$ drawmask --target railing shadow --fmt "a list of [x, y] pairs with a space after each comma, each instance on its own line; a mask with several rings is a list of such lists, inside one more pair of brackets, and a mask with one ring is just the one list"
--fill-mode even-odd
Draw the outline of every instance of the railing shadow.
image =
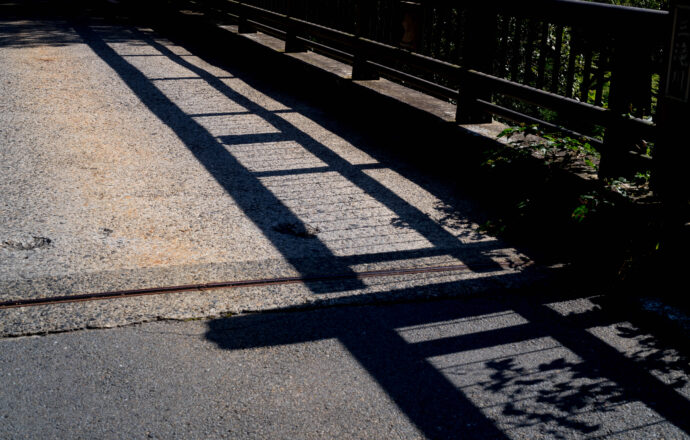
[[[302, 312], [240, 316], [210, 321], [207, 338], [226, 350], [241, 350], [311, 342], [329, 338], [337, 338], [426, 437], [435, 439], [478, 438], [569, 438], [623, 436], [654, 438], [683, 438], [690, 433], [690, 423], [686, 416], [690, 407], [687, 369], [679, 367], [685, 361], [675, 357], [673, 348], [658, 349], [653, 335], [636, 327], [632, 334], [646, 334], [638, 347], [648, 354], [643, 358], [614, 348], [616, 338], [631, 336], [615, 330], [593, 334], [591, 328], [621, 328], [607, 313], [594, 309], [567, 316], [560, 315], [543, 301], [573, 301], [554, 294], [529, 299], [528, 295], [507, 297], [499, 292], [479, 298], [373, 307], [353, 307]], [[462, 282], [456, 282], [454, 288], [462, 288]]]
[[[353, 164], [297, 126], [295, 120], [304, 115], [293, 111], [293, 121], [284, 115], [285, 109], [273, 111], [238, 93], [221, 78], [210, 73], [144, 33], [136, 32], [129, 41], [140, 39], [156, 52], [150, 55], [120, 54], [108, 43], [128, 41], [117, 32], [111, 35], [80, 24], [74, 28], [86, 44], [115, 72], [150, 111], [175, 132], [186, 147], [290, 264], [304, 277], [333, 273], [341, 275], [355, 274], [352, 267], [358, 264], [402, 261], [403, 258], [445, 255], [459, 259], [475, 272], [492, 272], [505, 270], [489, 256], [498, 246], [498, 242], [465, 246], [459, 238], [367, 172], [381, 167], [378, 163]], [[298, 338], [312, 340], [336, 329], [351, 329], [357, 333], [338, 332], [338, 336], [402, 409], [424, 432], [435, 438], [452, 438], [460, 428], [471, 426], [477, 438], [500, 438], [504, 435], [466, 399], [432, 366], [423, 362], [410, 363], [409, 345], [394, 332], [392, 326], [372, 321], [366, 330], [371, 336], [364, 345], [358, 335], [361, 329], [352, 328], [359, 320], [333, 312], [329, 329], [300, 326]], [[187, 112], [153, 83], [167, 79], [148, 76], [131, 61], [136, 56], [157, 56], [192, 74], [240, 108], [219, 116], [249, 115], [266, 128], [264, 133], [212, 133], [214, 128], [202, 124], [199, 120], [218, 116]], [[319, 205], [338, 221], [352, 208], [372, 219], [381, 214], [383, 234], [377, 234], [376, 226], [365, 229], [360, 241], [345, 236], [343, 245], [338, 245], [337, 229], [329, 231], [337, 236], [327, 244], [320, 236], [319, 230], [304, 220], [300, 209], [311, 204]], [[361, 280], [354, 278], [333, 283], [309, 281], [306, 286], [315, 294], [365, 288]], [[336, 177], [327, 183], [336, 186], [336, 191], [321, 197], [308, 187], [327, 172]], [[421, 288], [419, 292], [390, 290], [391, 295], [431, 295], [445, 289], [460, 289], [462, 285], [439, 286], [436, 282], [434, 288]], [[276, 160], [279, 169], [262, 168], [254, 161], [283, 148]], [[275, 344], [279, 333], [277, 328], [271, 328], [262, 334], [269, 336], [265, 344]], [[298, 145], [303, 154], [296, 154], [297, 162], [286, 169], [293, 145]], [[369, 240], [384, 242], [382, 248], [370, 247]], [[271, 185], [270, 178], [290, 178]], [[442, 406], [434, 404], [440, 395], [445, 402]], [[349, 233], [358, 228], [350, 226], [343, 227]], [[386, 319], [401, 319], [398, 315]], [[379, 356], [385, 346], [385, 356]]]
[[[476, 273], [504, 270], [486, 251], [493, 245], [485, 244], [484, 249], [463, 245], [459, 238], [371, 175], [368, 171], [387, 168], [379, 163], [353, 164], [298, 126], [306, 115], [281, 105], [278, 110], [270, 110], [234, 90], [223, 78], [208, 71], [143, 32], [130, 29], [131, 34], [125, 39], [121, 31], [108, 35], [103, 30], [96, 32], [84, 24], [74, 28], [86, 44], [112, 68], [153, 114], [170, 127], [193, 155], [291, 265], [304, 277], [327, 274], [354, 275], [352, 266], [364, 262], [396, 261], [398, 249], [402, 258], [416, 252], [450, 256], [460, 260]], [[232, 103], [236, 110], [218, 116], [186, 111], [154, 83], [173, 83], [176, 78], [159, 78], [138, 68], [132, 59], [154, 56], [209, 86], [220, 96]], [[359, 231], [352, 225], [329, 229], [330, 242], [321, 239], [320, 229], [304, 219], [319, 217], [321, 225], [349, 219], [346, 210], [355, 210], [353, 217], [383, 214], [383, 224], [367, 224]], [[124, 41], [147, 45], [152, 54], [119, 54], [109, 43]], [[364, 288], [362, 281], [353, 278], [338, 287], [344, 290]], [[245, 118], [259, 127], [247, 133], [236, 117]], [[311, 288], [316, 294], [321, 285], [317, 283]], [[269, 96], [273, 101], [280, 101], [281, 96]]]

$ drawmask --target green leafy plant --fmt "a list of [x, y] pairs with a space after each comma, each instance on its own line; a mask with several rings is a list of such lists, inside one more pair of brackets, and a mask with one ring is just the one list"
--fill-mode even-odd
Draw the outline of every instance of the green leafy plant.
[[578, 138], [571, 136], [565, 136], [542, 130], [535, 124], [530, 125], [523, 124], [509, 127], [500, 132], [497, 138], [504, 138], [509, 141], [505, 147], [491, 151], [483, 165], [494, 167], [499, 162], [509, 163], [520, 157], [532, 156], [543, 160], [547, 166], [556, 165], [565, 168], [579, 163], [595, 171], [597, 171], [600, 155], [587, 138]]
[[[504, 128], [496, 138], [506, 139], [507, 143], [488, 152], [483, 165], [493, 168], [499, 165], [511, 164], [520, 158], [530, 157], [542, 160], [547, 167], [574, 170], [588, 169], [592, 173], [597, 172], [600, 159], [600, 154], [588, 139], [544, 131], [536, 125], [523, 124]], [[604, 206], [612, 207], [617, 203], [611, 195], [616, 194], [624, 199], [632, 200], [649, 193], [650, 171], [640, 171], [632, 178], [621, 177], [604, 179], [602, 188], [579, 196], [576, 204], [571, 213], [571, 218], [577, 223], [581, 223], [600, 212]], [[653, 146], [645, 145], [648, 151]], [[526, 205], [517, 207], [523, 209]]]
[[581, 223], [597, 214], [602, 207], [607, 206], [613, 206], [616, 204], [599, 191], [592, 191], [588, 193], [578, 196], [578, 205], [573, 210], [570, 217], [577, 223]]

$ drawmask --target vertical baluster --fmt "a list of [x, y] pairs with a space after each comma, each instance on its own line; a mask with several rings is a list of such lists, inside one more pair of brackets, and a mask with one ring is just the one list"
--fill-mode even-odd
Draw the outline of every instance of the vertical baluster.
[[562, 55], [563, 35], [564, 30], [562, 25], [557, 25], [555, 29], [555, 48], [553, 62], [553, 68], [551, 80], [551, 90], [554, 94], [559, 92], [560, 81], [561, 59]]
[[509, 16], [501, 16], [500, 25], [500, 39], [497, 43], [496, 68], [497, 66], [497, 75], [503, 78], [507, 77], [508, 55], [508, 50], [511, 20]]
[[[615, 114], [625, 114], [629, 113], [641, 86], [638, 81], [639, 61], [639, 49], [645, 45], [641, 35], [631, 34], [630, 30], [621, 25], [614, 29], [615, 33], [609, 99], [609, 107]], [[633, 150], [639, 142], [639, 135], [622, 126], [618, 122], [606, 127], [604, 142], [605, 148], [602, 153], [599, 171], [600, 177], [612, 177], [629, 176], [633, 167], [626, 152]]]
[[432, 7], [435, 12], [439, 18], [439, 20], [442, 24], [440, 28], [439, 37], [438, 50], [436, 56], [436, 58], [443, 60], [447, 60], [447, 39], [448, 23], [447, 21], [449, 17], [441, 4], [437, 4]]
[[461, 24], [461, 20], [460, 9], [457, 7], [452, 7], [450, 11], [453, 18], [453, 22], [452, 31], [449, 36], [449, 40], [450, 50], [448, 56], [448, 61], [452, 63], [457, 63], [460, 58], [461, 48], [462, 42], [462, 38], [460, 34]]
[[596, 85], [595, 98], [594, 105], [598, 106], [602, 106], [603, 102], [603, 91], [605, 82], [605, 78], [606, 66], [607, 68], [605, 49], [603, 49], [598, 53], [597, 60], [597, 66], [595, 76]]
[[575, 73], [575, 65], [577, 56], [576, 39], [575, 35], [572, 28], [570, 30], [570, 42], [568, 62], [566, 77], [566, 85], [565, 96], [571, 98], [573, 95], [573, 88]]
[[[366, 23], [364, 28], [361, 29], [362, 35], [368, 38], [377, 38], [374, 32], [375, 28], [374, 23], [378, 14], [378, 0], [372, 0], [372, 2], [368, 4], [370, 17], [370, 18], [362, 23]], [[355, 0], [357, 5], [361, 8], [364, 8], [364, 4], [369, 2], [361, 0]], [[364, 16], [367, 14], [360, 13], [359, 15], [364, 21]]]
[[402, 10], [401, 5], [399, 0], [395, 0], [389, 4], [389, 9], [387, 15], [384, 17], [387, 17], [388, 30], [387, 37], [390, 45], [396, 45], [399, 43], [401, 35], [399, 32], [402, 28], [400, 18], [402, 15]]
[[431, 9], [435, 18], [436, 26], [436, 30], [434, 38], [434, 47], [433, 56], [436, 58], [440, 58], [443, 50], [443, 46], [444, 26], [442, 17], [438, 8], [436, 7], [431, 7]]
[[385, 17], [387, 17], [387, 7], [388, 5], [386, 0], [381, 0], [377, 2], [377, 11], [375, 15], [374, 24], [374, 39], [378, 41], [386, 42], [386, 22]]
[[643, 90], [641, 90], [642, 100], [638, 109], [637, 116], [641, 118], [647, 116], [652, 116], [652, 81], [653, 72], [646, 72], [645, 78], [646, 82], [645, 86]]
[[525, 55], [524, 76], [523, 80], [525, 84], [530, 85], [534, 82], [533, 81], [534, 75], [532, 71], [532, 65], [534, 57], [534, 43], [536, 39], [536, 20], [532, 19], [526, 21], [525, 25], [528, 30], [527, 35], [527, 39], [525, 47]]
[[652, 47], [649, 45], [645, 45], [641, 47], [640, 69], [639, 70], [640, 76], [639, 80], [640, 82], [639, 95], [636, 104], [636, 111], [635, 115], [638, 117], [642, 117], [647, 115], [651, 115], [652, 93], [652, 78], [653, 74], [652, 57]]
[[446, 15], [447, 19], [446, 31], [444, 36], [445, 40], [445, 51], [444, 60], [446, 61], [453, 62], [453, 57], [455, 53], [455, 44], [458, 43], [452, 39], [455, 34], [455, 28], [457, 25], [457, 18], [455, 14], [455, 9], [448, 5], [449, 6], [445, 6], [444, 14]]
[[322, 9], [318, 7], [314, 7], [313, 3], [309, 0], [303, 0], [304, 4], [302, 13], [301, 17], [297, 17], [303, 19], [307, 21], [318, 23], [325, 23], [327, 19], [324, 15]]
[[584, 59], [584, 65], [582, 75], [582, 80], [580, 90], [580, 98], [581, 102], [587, 103], [589, 100], [589, 93], [591, 82], [592, 56], [592, 48], [588, 43], [585, 50]]
[[447, 5], [439, 5], [439, 8], [441, 8], [441, 15], [445, 17], [445, 22], [443, 35], [442, 56], [443, 61], [449, 61], [450, 59], [452, 48], [453, 23], [454, 20], [452, 8]]
[[345, 32], [352, 32], [352, 28], [350, 28], [346, 22], [343, 22], [341, 17], [352, 17], [352, 12], [349, 7], [350, 1], [346, 0], [339, 0], [340, 7], [338, 11], [335, 16], [331, 17], [331, 21], [336, 24], [336, 28]]
[[344, 0], [346, 4], [347, 13], [335, 18], [340, 21], [342, 27], [346, 32], [355, 33], [354, 20], [349, 19], [347, 18], [355, 17], [355, 9], [354, 0]]
[[422, 32], [420, 44], [418, 48], [419, 52], [428, 55], [431, 51], [431, 43], [432, 39], [431, 34], [433, 22], [433, 18], [432, 13], [429, 9], [429, 7], [426, 3], [422, 6], [425, 8], [422, 16], [421, 23], [421, 32]]
[[549, 24], [546, 22], [542, 22], [541, 31], [540, 37], [539, 54], [537, 70], [538, 71], [537, 76], [536, 87], [541, 89], [544, 87], [546, 66], [546, 59], [548, 51], [548, 46]]
[[513, 44], [511, 62], [511, 80], [517, 82], [518, 82], [518, 76], [521, 58], [520, 51], [522, 36], [523, 20], [517, 17], [515, 19], [515, 28]]

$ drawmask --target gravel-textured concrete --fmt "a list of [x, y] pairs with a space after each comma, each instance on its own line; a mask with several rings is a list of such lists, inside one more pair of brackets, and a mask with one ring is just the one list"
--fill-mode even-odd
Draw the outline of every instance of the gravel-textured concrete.
[[129, 327], [0, 340], [0, 436], [4, 438], [291, 438], [338, 438], [525, 439], [560, 438], [687, 439], [690, 390], [687, 359], [629, 323], [603, 316], [595, 298], [548, 302], [502, 298], [477, 298], [449, 301], [376, 306], [344, 307], [294, 313], [265, 313], [205, 321], [148, 323]]
[[[144, 29], [98, 24], [71, 25], [56, 21], [5, 21], [0, 25], [0, 300], [217, 281], [331, 273], [346, 274], [361, 270], [457, 264], [467, 264], [471, 270], [442, 277], [441, 283], [460, 282], [465, 286], [453, 292], [494, 286], [502, 281], [515, 282], [515, 274], [530, 258], [477, 231], [471, 204], [411, 170], [402, 175], [396, 164], [386, 163], [368, 153], [374, 140], [344, 127], [327, 129], [315, 121], [325, 117], [321, 110], [306, 106], [299, 98], [274, 90], [257, 90], [237, 70], [219, 68]], [[414, 290], [409, 287], [438, 284], [436, 277], [414, 276], [392, 282], [356, 282], [346, 286], [315, 284], [288, 289], [240, 290], [226, 294], [114, 302], [109, 305], [84, 305], [2, 312], [0, 334], [15, 334], [114, 325], [173, 316], [186, 317], [288, 306], [380, 292], [385, 284], [401, 295], [437, 295], [449, 289]]]

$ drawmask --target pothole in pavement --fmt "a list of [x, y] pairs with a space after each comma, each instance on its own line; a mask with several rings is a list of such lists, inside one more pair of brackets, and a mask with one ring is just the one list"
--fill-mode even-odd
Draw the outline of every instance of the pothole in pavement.
[[0, 248], [5, 248], [15, 250], [31, 250], [45, 247], [50, 245], [53, 242], [50, 238], [38, 236], [32, 236], [30, 237], [25, 237], [13, 239], [9, 239], [5, 240], [0, 243]]

